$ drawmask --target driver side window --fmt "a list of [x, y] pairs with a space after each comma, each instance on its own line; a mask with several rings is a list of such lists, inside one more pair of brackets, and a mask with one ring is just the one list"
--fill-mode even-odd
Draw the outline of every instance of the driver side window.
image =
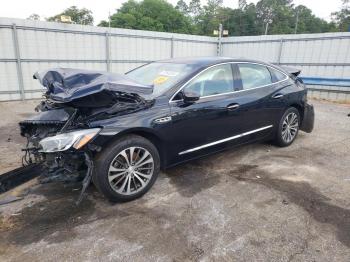
[[205, 71], [199, 75], [184, 87], [184, 94], [190, 94], [194, 96], [202, 97], [220, 94], [228, 93], [233, 91], [233, 78], [231, 66], [230, 64], [221, 65], [215, 66]]

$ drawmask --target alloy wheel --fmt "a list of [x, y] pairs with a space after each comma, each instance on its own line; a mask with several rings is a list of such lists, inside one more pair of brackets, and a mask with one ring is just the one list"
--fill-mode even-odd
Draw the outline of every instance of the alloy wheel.
[[283, 138], [284, 142], [289, 143], [294, 139], [298, 131], [299, 125], [298, 117], [296, 113], [294, 112], [290, 112], [285, 118], [282, 125], [282, 140]]
[[120, 194], [125, 195], [131, 195], [136, 193], [142, 190], [150, 181], [154, 171], [154, 161], [152, 156], [148, 150], [144, 148], [140, 147], [130, 147], [121, 151], [112, 161], [109, 168], [108, 175], [108, 180], [110, 185], [114, 191]]

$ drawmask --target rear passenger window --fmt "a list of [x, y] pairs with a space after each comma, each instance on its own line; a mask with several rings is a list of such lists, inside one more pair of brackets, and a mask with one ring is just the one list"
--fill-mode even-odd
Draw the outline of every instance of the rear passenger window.
[[244, 89], [249, 89], [258, 87], [270, 84], [272, 83], [272, 80], [271, 75], [269, 71], [266, 66], [255, 64], [250, 64], [246, 63], [248, 64], [238, 64], [239, 69], [241, 77], [243, 88]]
[[286, 75], [279, 71], [274, 69], [270, 68], [270, 70], [274, 76], [273, 78], [273, 82], [278, 82], [286, 79], [287, 78]]

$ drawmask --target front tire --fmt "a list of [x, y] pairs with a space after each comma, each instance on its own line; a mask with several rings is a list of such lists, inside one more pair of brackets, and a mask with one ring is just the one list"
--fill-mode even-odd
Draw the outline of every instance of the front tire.
[[108, 198], [111, 202], [124, 202], [133, 200], [142, 196], [151, 188], [158, 176], [160, 169], [160, 161], [159, 154], [155, 146], [149, 141], [141, 136], [133, 135], [128, 135], [116, 141], [108, 147], [103, 150], [95, 159], [95, 166], [93, 176], [93, 181], [98, 190]]
[[291, 145], [294, 141], [297, 136], [299, 130], [300, 122], [300, 116], [299, 112], [296, 108], [292, 107], [289, 107], [285, 112], [280, 120], [278, 128], [275, 139], [275, 143], [279, 146], [281, 147], [285, 147]]

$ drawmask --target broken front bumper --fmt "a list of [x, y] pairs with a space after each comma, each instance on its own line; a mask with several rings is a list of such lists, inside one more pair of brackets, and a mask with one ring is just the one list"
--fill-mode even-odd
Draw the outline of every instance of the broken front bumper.
[[304, 109], [304, 113], [302, 123], [299, 129], [305, 132], [310, 133], [313, 131], [314, 125], [314, 118], [315, 116], [314, 109], [313, 105], [310, 105], [306, 103]]

